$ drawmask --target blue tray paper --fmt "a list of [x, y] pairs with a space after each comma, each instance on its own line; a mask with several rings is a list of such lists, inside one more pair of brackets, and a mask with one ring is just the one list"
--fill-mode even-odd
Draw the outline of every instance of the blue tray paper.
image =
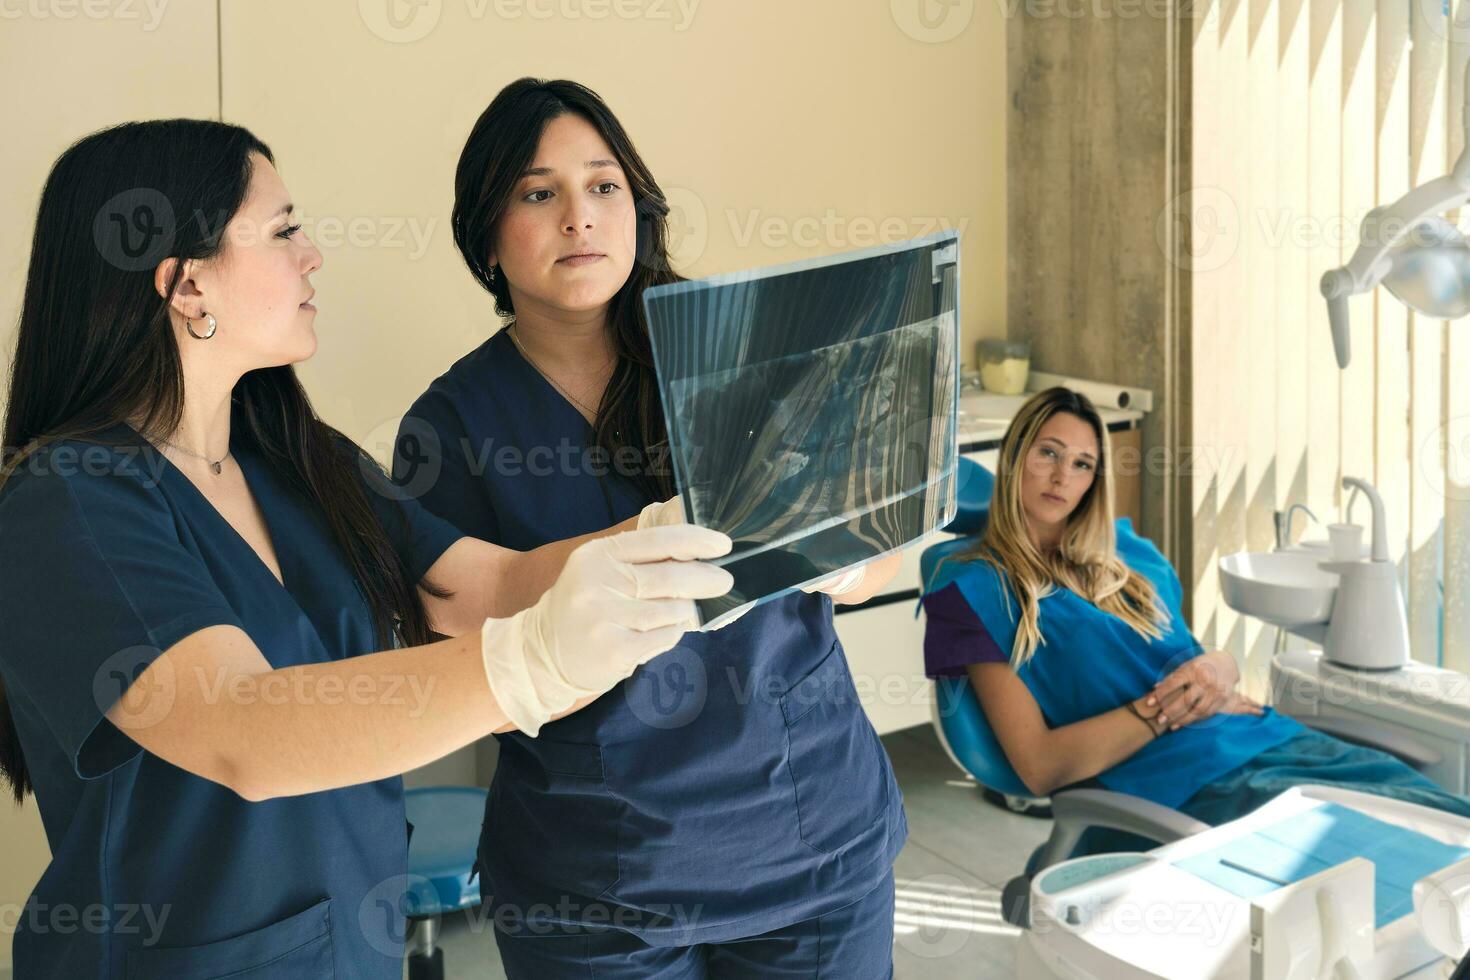
[[1417, 880], [1470, 855], [1470, 849], [1446, 845], [1423, 834], [1382, 821], [1347, 807], [1330, 803], [1236, 838], [1218, 848], [1173, 862], [1176, 866], [1243, 898], [1253, 898], [1308, 877], [1359, 856], [1375, 863], [1375, 928], [1382, 928], [1412, 911], [1412, 887]]

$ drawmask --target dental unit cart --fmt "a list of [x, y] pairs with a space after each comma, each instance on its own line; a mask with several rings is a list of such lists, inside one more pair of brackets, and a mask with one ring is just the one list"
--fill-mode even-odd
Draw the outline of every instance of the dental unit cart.
[[1031, 884], [1031, 927], [1022, 933], [1017, 950], [1017, 976], [1022, 979], [1111, 980], [1213, 978], [1224, 980], [1304, 980], [1319, 977], [1370, 980], [1449, 978], [1470, 936], [1470, 819], [1392, 799], [1336, 788], [1304, 785], [1288, 791], [1244, 817], [1146, 853], [1099, 854], [1062, 862], [1040, 873]]
[[1363, 491], [1372, 505], [1371, 546], [1365, 551], [1353, 542], [1364, 529], [1352, 524], [1329, 525], [1329, 532], [1347, 534], [1345, 553], [1333, 554], [1331, 545], [1320, 541], [1284, 544], [1287, 528], [1282, 526], [1275, 551], [1228, 554], [1219, 561], [1222, 596], [1229, 607], [1278, 628], [1278, 643], [1269, 668], [1270, 702], [1278, 710], [1347, 740], [1372, 729], [1374, 746], [1390, 750], [1449, 791], [1464, 795], [1470, 788], [1470, 679], [1464, 674], [1411, 659], [1405, 607], [1397, 566], [1389, 554], [1385, 508], [1377, 489], [1363, 480], [1344, 476], [1343, 487]]

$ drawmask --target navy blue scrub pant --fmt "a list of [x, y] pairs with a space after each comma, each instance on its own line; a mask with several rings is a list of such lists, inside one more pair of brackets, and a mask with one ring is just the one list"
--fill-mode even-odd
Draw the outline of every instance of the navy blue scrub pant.
[[757, 936], [719, 943], [672, 947], [650, 946], [629, 932], [617, 930], [541, 936], [511, 936], [496, 930], [496, 940], [508, 980], [734, 980], [798, 978], [809, 980], [891, 980], [895, 882], [891, 871], [885, 881], [856, 902], [824, 915]]

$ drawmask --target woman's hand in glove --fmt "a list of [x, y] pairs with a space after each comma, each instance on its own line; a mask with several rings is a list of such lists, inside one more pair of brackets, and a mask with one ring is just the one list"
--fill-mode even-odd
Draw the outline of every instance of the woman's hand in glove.
[[644, 507], [638, 517], [637, 527], [641, 530], [653, 527], [676, 526], [687, 522], [683, 507], [682, 500], [678, 495], [667, 500], [653, 503]]
[[734, 582], [729, 572], [701, 561], [729, 553], [732, 541], [722, 533], [685, 524], [620, 533], [588, 542], [571, 553], [560, 576], [535, 605], [507, 619], [487, 619], [482, 630], [482, 650], [488, 682], [510, 721], [533, 737], [543, 724], [581, 698], [604, 693], [652, 658], [676, 645], [684, 633], [699, 623], [693, 600], [723, 596]]
[[[685, 525], [686, 518], [681, 498], [676, 496], [667, 500], [647, 505], [640, 513], [637, 526], [641, 529]], [[739, 606], [708, 624], [697, 627], [702, 632], [716, 632], [737, 621], [754, 607], [754, 600]]]

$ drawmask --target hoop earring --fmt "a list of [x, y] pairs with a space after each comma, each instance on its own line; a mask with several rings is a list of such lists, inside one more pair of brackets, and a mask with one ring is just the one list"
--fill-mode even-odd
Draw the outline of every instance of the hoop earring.
[[195, 332], [192, 327], [192, 323], [191, 319], [186, 317], [186, 329], [189, 334], [196, 339], [203, 340], [208, 340], [214, 336], [218, 326], [216, 318], [212, 314], [204, 313], [202, 318], [208, 321], [208, 332], [202, 335]]

